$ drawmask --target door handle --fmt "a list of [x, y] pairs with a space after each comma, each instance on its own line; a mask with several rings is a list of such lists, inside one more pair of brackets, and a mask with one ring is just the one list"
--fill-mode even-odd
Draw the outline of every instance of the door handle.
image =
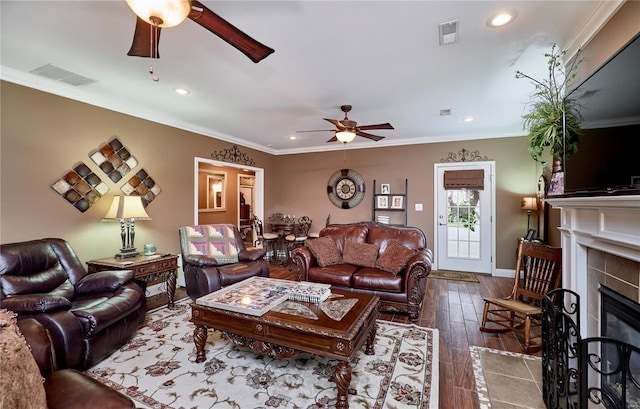
[[440, 226], [447, 226], [447, 224], [445, 223], [439, 223]]

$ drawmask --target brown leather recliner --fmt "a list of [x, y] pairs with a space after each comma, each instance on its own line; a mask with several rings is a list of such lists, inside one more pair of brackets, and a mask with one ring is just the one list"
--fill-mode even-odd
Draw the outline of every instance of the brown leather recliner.
[[16, 312], [19, 320], [31, 317], [40, 322], [50, 333], [54, 346], [58, 369], [73, 368], [83, 371], [99, 362], [129, 340], [144, 321], [146, 310], [145, 297], [140, 287], [132, 281], [133, 273], [129, 270], [100, 272], [88, 274], [67, 241], [61, 239], [48, 238], [39, 240], [5, 244], [0, 245], [0, 307]]
[[210, 224], [208, 225], [184, 226], [179, 229], [184, 274], [187, 293], [192, 300], [253, 276], [269, 277], [269, 264], [264, 258], [266, 253], [264, 249], [253, 247], [246, 248], [238, 228], [231, 224]]
[[17, 324], [27, 343], [45, 381], [44, 386], [46, 397], [46, 402], [48, 409], [80, 409], [91, 408], [114, 409], [132, 409], [136, 406], [131, 399], [86, 375], [74, 369], [66, 369], [58, 370], [56, 366], [55, 352], [48, 332], [39, 322], [32, 318], [21, 319]]

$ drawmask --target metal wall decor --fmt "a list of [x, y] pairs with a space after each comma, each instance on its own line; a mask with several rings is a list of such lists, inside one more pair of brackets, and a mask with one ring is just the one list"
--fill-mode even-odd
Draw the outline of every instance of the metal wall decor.
[[65, 199], [77, 209], [83, 213], [99, 200], [110, 188], [84, 163], [80, 161], [73, 169], [69, 171], [61, 178], [54, 182], [50, 187]]
[[255, 166], [255, 161], [239, 150], [238, 146], [234, 144], [231, 149], [227, 149], [220, 151], [215, 151], [210, 155], [212, 159], [220, 160], [221, 161], [241, 164], [249, 166]]
[[[85, 212], [111, 189], [106, 183], [83, 162], [79, 162], [61, 178], [57, 180], [50, 187], [80, 211]], [[114, 137], [109, 142], [102, 144], [98, 149], [87, 154], [91, 159], [109, 179], [114, 184], [118, 183], [138, 165], [138, 161], [118, 139]], [[149, 175], [145, 169], [141, 169], [132, 177], [121, 186], [120, 190], [126, 195], [136, 195], [140, 196], [145, 207], [160, 194], [161, 189]]]
[[117, 138], [113, 138], [108, 143], [101, 145], [99, 149], [89, 156], [92, 160], [109, 178], [113, 183], [117, 183], [133, 169], [138, 165], [138, 161], [122, 144]]
[[447, 157], [439, 161], [443, 162], [457, 162], [478, 161], [486, 161], [491, 160], [486, 156], [481, 156], [478, 150], [472, 151], [463, 148], [456, 153], [450, 151]]
[[146, 208], [150, 202], [154, 200], [159, 195], [161, 191], [160, 187], [156, 183], [143, 168], [130, 179], [119, 189], [126, 195], [136, 195], [141, 197], [143, 205]]

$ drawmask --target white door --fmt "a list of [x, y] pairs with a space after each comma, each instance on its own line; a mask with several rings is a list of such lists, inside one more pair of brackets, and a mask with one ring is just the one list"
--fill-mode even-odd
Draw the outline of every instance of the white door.
[[[474, 163], [443, 163], [434, 165], [435, 185], [434, 189], [435, 207], [436, 267], [440, 270], [447, 270], [486, 273], [492, 274], [494, 270], [495, 243], [494, 210], [495, 193], [493, 182], [494, 162], [476, 162]], [[444, 189], [444, 175], [446, 171], [457, 171], [460, 170], [483, 170], [484, 187], [480, 189]]]

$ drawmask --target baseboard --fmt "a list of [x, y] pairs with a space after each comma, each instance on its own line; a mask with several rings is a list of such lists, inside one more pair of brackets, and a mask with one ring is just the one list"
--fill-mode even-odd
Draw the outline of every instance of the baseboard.
[[492, 275], [495, 277], [515, 278], [515, 270], [513, 269], [496, 269], [494, 274]]

